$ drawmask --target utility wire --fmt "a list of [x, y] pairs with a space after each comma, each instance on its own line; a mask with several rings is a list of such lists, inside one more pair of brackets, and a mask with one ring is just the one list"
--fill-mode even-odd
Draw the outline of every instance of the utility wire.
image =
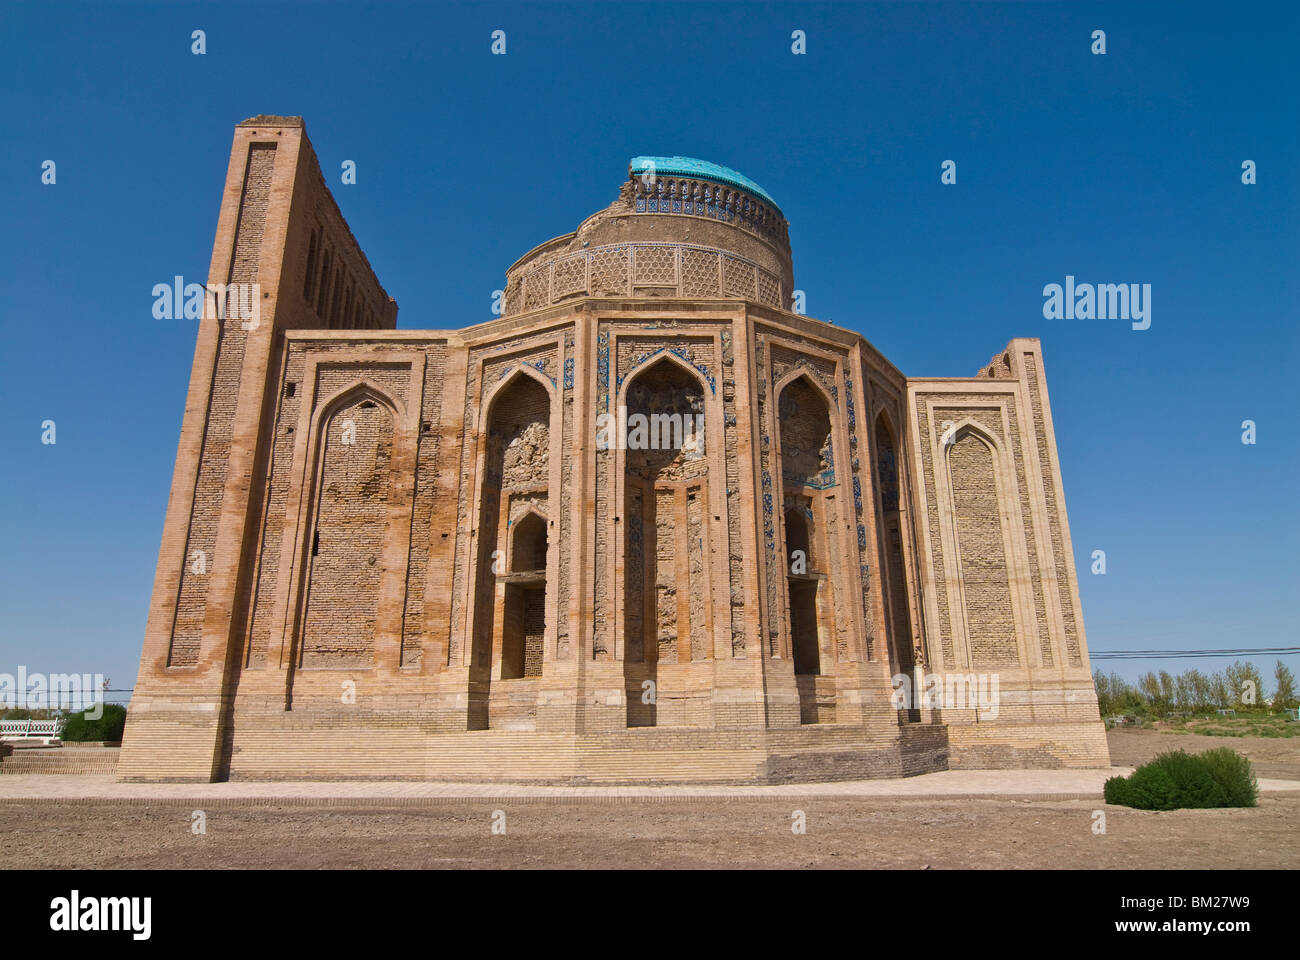
[[1225, 658], [1230, 657], [1295, 654], [1300, 652], [1300, 647], [1275, 647], [1271, 648], [1221, 648], [1198, 650], [1144, 650], [1122, 651], [1090, 651], [1089, 655], [1092, 660], [1165, 659]]

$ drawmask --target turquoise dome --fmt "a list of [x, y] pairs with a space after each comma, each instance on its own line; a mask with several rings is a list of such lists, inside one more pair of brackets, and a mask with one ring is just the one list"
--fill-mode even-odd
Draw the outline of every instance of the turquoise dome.
[[631, 159], [629, 165], [631, 176], [639, 176], [652, 167], [656, 176], [676, 176], [695, 177], [734, 186], [764, 200], [779, 210], [779, 205], [765, 190], [749, 178], [734, 170], [714, 163], [693, 158], [677, 156], [665, 157], [638, 156]]

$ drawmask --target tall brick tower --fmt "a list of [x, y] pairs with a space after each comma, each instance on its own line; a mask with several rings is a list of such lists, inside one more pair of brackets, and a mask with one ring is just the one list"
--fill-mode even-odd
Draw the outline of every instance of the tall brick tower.
[[[265, 483], [275, 401], [287, 330], [329, 327], [393, 329], [398, 308], [378, 282], [329, 194], [300, 117], [258, 116], [236, 126], [208, 278], [209, 285], [256, 284], [260, 301], [256, 325], [238, 317], [219, 318], [209, 309], [200, 324], [137, 685], [131, 708], [131, 734], [123, 749], [123, 774], [168, 779], [211, 779], [221, 772], [220, 744], [227, 729], [229, 699], [250, 601], [247, 584], [257, 561], [253, 537], [265, 506], [259, 494]], [[322, 315], [305, 302], [303, 286], [309, 276], [317, 290], [306, 291], [329, 301]]]

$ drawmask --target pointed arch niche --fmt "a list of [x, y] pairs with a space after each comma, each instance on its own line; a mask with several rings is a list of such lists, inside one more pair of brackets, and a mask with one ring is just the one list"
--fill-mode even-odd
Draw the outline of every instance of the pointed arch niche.
[[402, 417], [394, 400], [374, 385], [362, 381], [324, 405], [314, 430], [316, 461], [308, 529], [298, 663], [304, 669], [374, 667], [376, 660], [375, 638], [380, 631], [380, 598], [387, 541], [395, 530], [390, 515], [397, 505], [393, 465], [397, 428]]
[[[837, 475], [829, 397], [807, 374], [799, 374], [777, 388], [777, 430], [781, 480], [787, 598], [787, 629], [803, 724], [833, 721], [833, 712], [818, 707], [818, 676], [833, 673], [834, 653], [838, 624], [835, 592], [830, 570], [834, 554], [830, 532], [837, 528]], [[833, 686], [825, 686], [823, 693], [833, 695]]]
[[526, 708], [507, 696], [493, 697], [493, 686], [499, 681], [533, 680], [542, 674], [553, 581], [550, 536], [550, 485], [552, 469], [553, 399], [549, 385], [525, 363], [493, 392], [487, 403], [478, 494], [476, 567], [470, 657], [471, 684], [474, 688], [468, 722], [470, 729], [494, 728], [530, 718], [512, 712]]
[[622, 443], [622, 607], [623, 656], [628, 726], [656, 726], [659, 720], [656, 704], [643, 695], [647, 681], [658, 686], [660, 664], [683, 664], [710, 658], [712, 619], [708, 604], [708, 514], [712, 512], [707, 441], [706, 390], [699, 374], [668, 352], [632, 373], [619, 398], [626, 411], [626, 431], [610, 440]]
[[983, 428], [973, 421], [965, 420], [952, 427], [944, 445], [944, 459], [950, 496], [952, 539], [956, 546], [955, 558], [967, 664], [973, 668], [1018, 666], [1022, 663], [1014, 592], [1010, 576], [1012, 545], [1004, 504], [1011, 501], [999, 443]]

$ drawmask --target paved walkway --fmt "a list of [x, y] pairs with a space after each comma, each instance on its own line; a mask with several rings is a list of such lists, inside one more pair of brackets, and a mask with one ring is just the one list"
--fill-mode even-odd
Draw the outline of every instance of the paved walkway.
[[[406, 803], [426, 800], [539, 799], [643, 799], [684, 800], [722, 798], [745, 799], [774, 799], [800, 797], [851, 798], [1099, 798], [1106, 778], [1131, 773], [1133, 769], [1117, 767], [1109, 770], [997, 770], [943, 771], [909, 778], [780, 785], [553, 786], [543, 785], [413, 781], [251, 782], [160, 784], [119, 783], [110, 775], [15, 775], [0, 777], [0, 802], [18, 800], [199, 801], [329, 803], [352, 800], [370, 802], [391, 800]], [[1300, 781], [1259, 779], [1263, 792], [1300, 791]]]

